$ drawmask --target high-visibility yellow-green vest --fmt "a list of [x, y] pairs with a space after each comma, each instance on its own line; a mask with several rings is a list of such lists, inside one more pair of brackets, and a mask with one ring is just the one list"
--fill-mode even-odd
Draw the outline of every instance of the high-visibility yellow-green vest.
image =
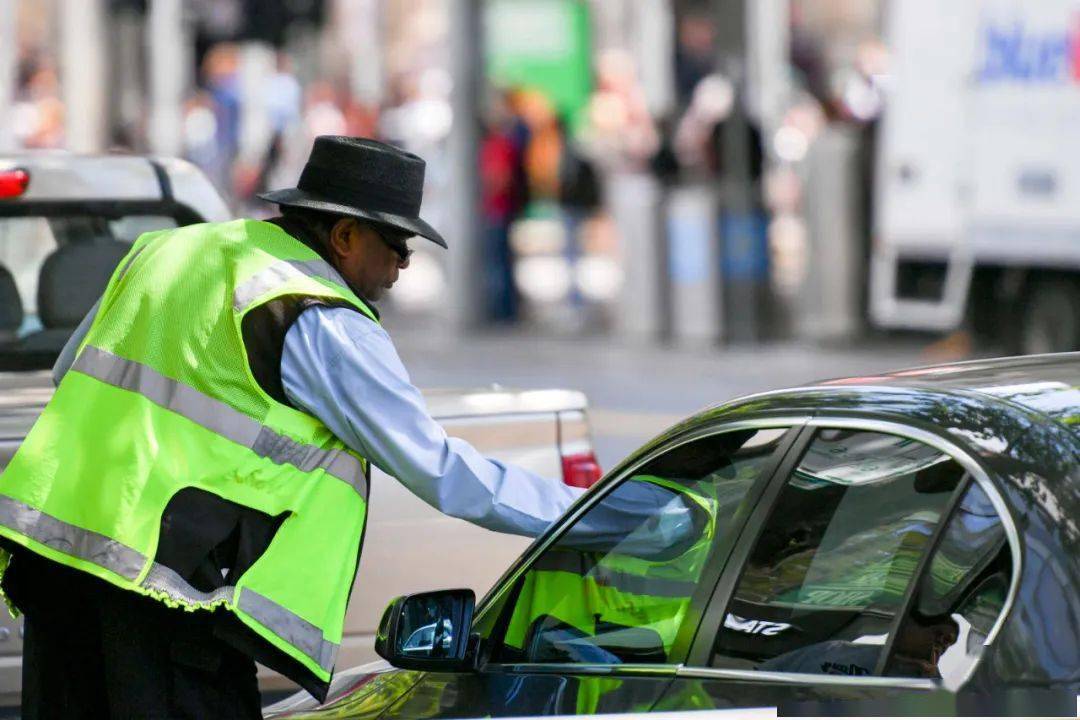
[[[356, 571], [367, 508], [367, 464], [316, 418], [273, 399], [253, 379], [240, 325], [249, 311], [271, 301], [298, 298], [344, 304], [376, 319], [335, 270], [311, 249], [271, 223], [242, 220], [227, 223], [197, 225], [143, 235], [114, 273], [74, 363], [0, 479], [0, 535], [54, 561], [92, 574], [113, 584], [189, 610], [225, 607], [249, 628], [325, 682], [331, 675], [341, 640], [347, 602]], [[163, 511], [172, 496], [191, 487], [283, 520], [263, 554], [230, 586], [203, 593], [155, 559]]]
[[655, 631], [663, 644], [664, 654], [669, 656], [717, 532], [718, 501], [711, 481], [686, 484], [654, 476], [640, 475], [632, 481], [647, 482], [673, 491], [704, 518], [704, 522], [695, 525], [698, 535], [678, 555], [665, 559], [647, 559], [617, 552], [599, 553], [562, 548], [550, 549], [538, 559], [525, 577], [505, 634], [505, 643], [522, 651], [533, 624], [543, 616], [553, 617], [589, 637], [596, 636], [599, 622]]

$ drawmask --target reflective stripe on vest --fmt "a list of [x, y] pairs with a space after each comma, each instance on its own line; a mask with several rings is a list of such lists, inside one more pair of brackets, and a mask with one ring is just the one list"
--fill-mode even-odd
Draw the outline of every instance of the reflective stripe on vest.
[[146, 365], [122, 358], [99, 348], [88, 345], [83, 348], [71, 369], [113, 386], [134, 392], [163, 407], [225, 438], [250, 449], [256, 454], [278, 464], [290, 464], [305, 472], [321, 469], [350, 485], [366, 500], [368, 489], [362, 460], [341, 449], [324, 449], [298, 442], [273, 430], [228, 405], [185, 384], [167, 377]]
[[[208, 607], [224, 602], [235, 606], [306, 654], [328, 673], [332, 671], [339, 646], [324, 639], [319, 628], [260, 594], [248, 589], [241, 590], [239, 603], [234, 601], [236, 590], [235, 586], [224, 586], [209, 593], [197, 590], [168, 567], [155, 562], [141, 584], [143, 588], [165, 595], [185, 604]], [[0, 524], [58, 551], [93, 563], [131, 581], [136, 580], [149, 559], [138, 551], [98, 533], [69, 524], [8, 496], [0, 495]]]
[[313, 660], [322, 668], [328, 672], [332, 672], [335, 664], [339, 648], [338, 644], [325, 640], [320, 629], [287, 609], [251, 589], [243, 588], [236, 606]]
[[40, 510], [5, 495], [0, 495], [0, 524], [55, 550], [108, 569], [118, 575], [132, 581], [138, 577], [146, 563], [145, 556], [124, 544], [100, 534], [68, 524]]
[[142, 245], [129, 252], [122, 264], [117, 275], [118, 278], [122, 278], [128, 271], [135, 260], [141, 253], [145, 249], [146, 245]]
[[261, 296], [299, 275], [324, 279], [344, 287], [348, 285], [338, 272], [326, 262], [320, 259], [306, 261], [294, 260], [280, 260], [252, 276], [234, 289], [233, 306], [236, 311], [242, 311]]

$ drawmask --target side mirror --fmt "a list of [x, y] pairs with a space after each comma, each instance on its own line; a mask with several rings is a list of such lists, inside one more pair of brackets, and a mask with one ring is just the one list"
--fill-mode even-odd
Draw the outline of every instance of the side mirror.
[[398, 668], [433, 671], [457, 671], [468, 669], [467, 650], [476, 597], [471, 589], [458, 589], [416, 594], [398, 597], [389, 604], [380, 622], [375, 644], [376, 653]]

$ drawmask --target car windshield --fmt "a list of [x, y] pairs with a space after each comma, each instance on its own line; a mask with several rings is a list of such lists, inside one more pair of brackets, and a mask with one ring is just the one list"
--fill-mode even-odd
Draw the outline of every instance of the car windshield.
[[153, 215], [130, 215], [111, 218], [75, 214], [67, 215], [0, 217], [0, 370], [29, 370], [50, 368], [68, 338], [102, 293], [112, 273], [137, 237], [144, 232], [177, 225], [172, 218]]

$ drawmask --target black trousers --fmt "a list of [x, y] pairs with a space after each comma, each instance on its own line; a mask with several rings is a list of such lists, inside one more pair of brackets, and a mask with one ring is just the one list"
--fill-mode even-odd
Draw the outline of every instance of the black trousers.
[[3, 586], [26, 615], [23, 660], [22, 716], [28, 720], [45, 718], [261, 718], [255, 662], [214, 636], [212, 612], [174, 610], [155, 600], [118, 588], [91, 576], [22, 552], [13, 559]]

